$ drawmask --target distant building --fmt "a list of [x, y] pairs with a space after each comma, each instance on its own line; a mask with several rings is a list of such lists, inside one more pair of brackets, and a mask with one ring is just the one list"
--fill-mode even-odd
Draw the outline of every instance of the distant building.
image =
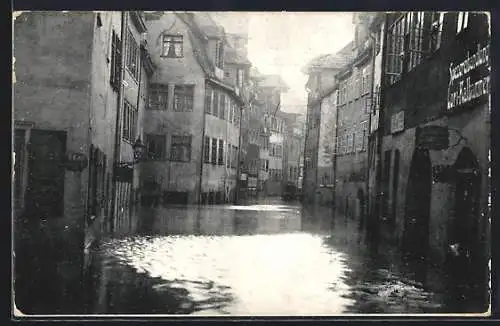
[[240, 74], [232, 62], [226, 67], [226, 45], [223, 29], [214, 22], [207, 13], [170, 13], [161, 12], [147, 14], [148, 41], [151, 46], [151, 55], [158, 68], [151, 80], [150, 99], [144, 122], [145, 138], [148, 145], [148, 162], [144, 162], [141, 167], [143, 173], [142, 186], [149, 196], [161, 194], [162, 204], [211, 203], [221, 203], [233, 200], [236, 192], [240, 141], [240, 119], [243, 102], [240, 89], [241, 83], [234, 81]]
[[262, 183], [262, 194], [265, 196], [281, 196], [282, 192], [283, 168], [284, 130], [283, 120], [277, 117], [277, 115], [281, 107], [281, 101], [282, 93], [287, 91], [289, 88], [279, 75], [260, 75], [258, 85], [264, 108], [262, 141], [264, 142], [260, 152], [261, 166], [261, 170], [264, 170], [263, 177], [258, 180]]
[[283, 184], [286, 186], [292, 186], [296, 189], [300, 189], [299, 180], [301, 173], [300, 169], [302, 164], [304, 146], [303, 145], [303, 130], [304, 126], [300, 119], [301, 114], [295, 113], [290, 113], [279, 111], [278, 116], [284, 121], [284, 139], [283, 168]]
[[336, 76], [342, 66], [348, 62], [351, 54], [351, 43], [336, 54], [322, 55], [315, 58], [302, 70], [309, 76], [306, 86], [308, 93], [307, 113], [304, 148], [304, 167], [303, 186], [304, 202], [312, 204], [333, 205], [333, 158], [336, 130], [336, 100], [335, 96], [336, 82]]

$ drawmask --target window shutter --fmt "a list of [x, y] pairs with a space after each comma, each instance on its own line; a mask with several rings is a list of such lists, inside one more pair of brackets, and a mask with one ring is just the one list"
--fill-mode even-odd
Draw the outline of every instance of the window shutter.
[[122, 67], [122, 52], [121, 48], [122, 46], [122, 42], [116, 34], [116, 55], [115, 62], [116, 66], [115, 73], [115, 84], [119, 87], [121, 86], [119, 85]]

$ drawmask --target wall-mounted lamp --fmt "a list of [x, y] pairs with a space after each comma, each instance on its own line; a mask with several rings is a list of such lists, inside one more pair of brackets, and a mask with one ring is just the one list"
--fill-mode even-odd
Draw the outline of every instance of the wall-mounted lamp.
[[130, 162], [118, 162], [117, 165], [122, 167], [125, 166], [132, 166], [138, 164], [144, 157], [145, 152], [146, 154], [146, 145], [143, 144], [140, 138], [141, 137], [138, 137], [132, 146], [134, 158], [134, 160]]

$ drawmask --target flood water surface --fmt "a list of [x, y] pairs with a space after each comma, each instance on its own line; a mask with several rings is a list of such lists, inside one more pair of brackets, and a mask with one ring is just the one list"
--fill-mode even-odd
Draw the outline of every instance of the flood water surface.
[[103, 240], [92, 264], [93, 287], [89, 288], [89, 307], [91, 313], [104, 314], [280, 315], [336, 315], [346, 313], [404, 313], [441, 312], [447, 309], [443, 296], [431, 291], [409, 271], [395, 263], [387, 254], [384, 259], [369, 253], [355, 222], [333, 217], [329, 210], [307, 210], [298, 205], [267, 204], [240, 206], [186, 207], [157, 209], [145, 213], [150, 215], [141, 219], [140, 232], [134, 236]]

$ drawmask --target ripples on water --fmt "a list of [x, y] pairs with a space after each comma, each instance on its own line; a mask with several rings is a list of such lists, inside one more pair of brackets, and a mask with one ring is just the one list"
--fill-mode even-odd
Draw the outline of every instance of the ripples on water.
[[222, 210], [213, 210], [201, 217], [174, 209], [154, 221], [148, 234], [106, 241], [102, 246], [100, 256], [106, 266], [101, 273], [108, 273], [107, 280], [101, 282], [101, 296], [93, 306], [102, 313], [217, 314], [246, 315], [332, 315], [346, 313], [411, 313], [439, 311], [440, 304], [433, 294], [423, 290], [423, 285], [404, 277], [395, 270], [371, 264], [362, 252], [359, 238], [353, 226], [341, 224], [327, 230], [324, 225], [317, 228], [322, 232], [307, 231], [298, 207], [259, 205], [251, 207], [227, 206]]

